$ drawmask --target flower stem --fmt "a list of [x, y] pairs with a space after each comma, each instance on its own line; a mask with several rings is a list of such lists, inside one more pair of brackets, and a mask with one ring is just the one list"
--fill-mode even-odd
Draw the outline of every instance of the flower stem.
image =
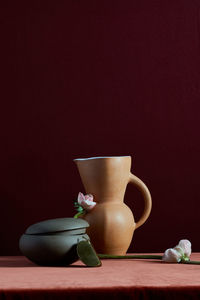
[[179, 263], [184, 264], [191, 264], [200, 265], [200, 261], [192, 261], [188, 260], [190, 261], [182, 261]]
[[97, 254], [100, 259], [135, 259], [133, 258], [138, 259], [162, 259], [162, 255], [124, 255], [126, 256], [116, 255], [101, 254]]
[[[100, 259], [155, 259], [162, 260], [163, 255], [124, 255], [126, 256], [116, 255], [101, 254], [97, 254]], [[189, 264], [200, 265], [200, 261], [194, 261], [188, 260], [190, 261], [181, 261], [178, 263], [183, 264]]]
[[74, 218], [78, 218], [86, 213], [84, 211], [80, 211], [82, 212], [78, 212], [75, 216], [74, 214]]

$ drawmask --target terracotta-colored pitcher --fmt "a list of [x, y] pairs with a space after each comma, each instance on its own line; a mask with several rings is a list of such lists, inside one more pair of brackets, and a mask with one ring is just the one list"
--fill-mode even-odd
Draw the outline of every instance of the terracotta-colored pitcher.
[[[119, 255], [125, 255], [130, 245], [133, 236], [134, 230], [142, 225], [147, 219], [150, 213], [152, 204], [150, 192], [144, 183], [137, 177], [131, 173], [131, 156], [113, 156], [109, 157], [95, 157], [74, 159], [75, 163], [76, 163], [84, 186], [87, 194], [92, 194], [94, 197], [94, 201], [97, 202], [96, 206], [90, 211], [86, 213], [83, 217], [90, 225], [87, 232], [97, 253]], [[131, 183], [139, 189], [143, 196], [145, 205], [143, 213], [139, 221], [135, 223], [132, 212], [129, 208], [123, 201], [126, 188], [128, 183]]]

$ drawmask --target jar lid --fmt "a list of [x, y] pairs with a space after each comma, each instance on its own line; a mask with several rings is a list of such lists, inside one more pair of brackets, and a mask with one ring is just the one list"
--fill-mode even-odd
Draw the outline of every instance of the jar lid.
[[28, 234], [32, 235], [35, 234], [40, 234], [58, 232], [72, 230], [84, 228], [89, 227], [89, 226], [88, 222], [80, 218], [57, 218], [55, 219], [51, 219], [39, 222], [32, 225], [27, 228], [25, 233]]

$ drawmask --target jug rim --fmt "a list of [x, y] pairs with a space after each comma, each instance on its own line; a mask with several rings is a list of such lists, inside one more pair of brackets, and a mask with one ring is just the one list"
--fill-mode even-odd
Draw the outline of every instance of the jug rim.
[[80, 160], [78, 161], [87, 160], [99, 159], [110, 158], [117, 158], [126, 157], [130, 157], [130, 155], [127, 155], [123, 156], [99, 156], [95, 157], [81, 158], [77, 158], [72, 160], [75, 161]]

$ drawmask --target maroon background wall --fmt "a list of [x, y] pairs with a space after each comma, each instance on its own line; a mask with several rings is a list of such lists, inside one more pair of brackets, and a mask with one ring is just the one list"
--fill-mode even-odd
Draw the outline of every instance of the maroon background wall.
[[[200, 225], [200, 136], [199, 132], [200, 118], [200, 42], [199, 1], [190, 0], [158, 1], [98, 1], [61, 1], [4, 1], [0, 8], [1, 22], [1, 70], [2, 76], [0, 126], [1, 137], [0, 158], [0, 245], [0, 255], [19, 254], [18, 239], [28, 225], [48, 218], [71, 217], [75, 214], [73, 203], [79, 191], [84, 192], [77, 169], [72, 160], [79, 157], [110, 155], [131, 155], [133, 159], [132, 171], [146, 183], [152, 193], [153, 205], [151, 216], [145, 225], [136, 231], [129, 252], [162, 251], [171, 246], [175, 246], [179, 239], [186, 238], [191, 240], [194, 251], [200, 251], [199, 229]], [[133, 209], [136, 220], [140, 216], [143, 206], [142, 198], [138, 192], [129, 186], [126, 195], [126, 204]]]

